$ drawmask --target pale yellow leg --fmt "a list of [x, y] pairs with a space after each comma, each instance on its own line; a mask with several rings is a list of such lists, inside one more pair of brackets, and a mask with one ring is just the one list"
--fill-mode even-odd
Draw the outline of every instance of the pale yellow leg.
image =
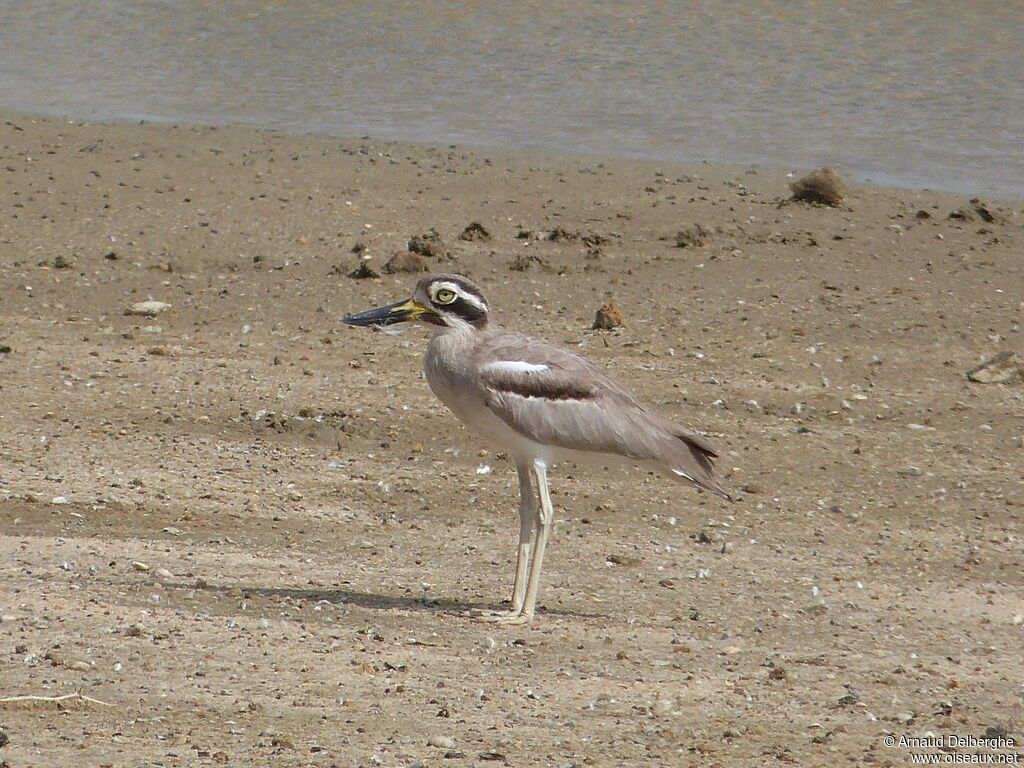
[[532, 469], [540, 502], [535, 514], [536, 536], [530, 554], [526, 587], [523, 605], [518, 611], [514, 610], [510, 613], [485, 618], [507, 624], [525, 624], [532, 620], [534, 613], [544, 552], [553, 518], [553, 510], [547, 480], [547, 466], [539, 461], [534, 461]]
[[530, 564], [524, 605], [521, 614], [526, 622], [531, 621], [534, 613], [545, 549], [554, 515], [547, 480], [547, 468], [545, 464], [535, 460], [533, 468], [540, 504], [536, 517], [537, 526], [536, 537]]
[[512, 599], [512, 613], [518, 613], [522, 610], [525, 598], [528, 570], [530, 559], [535, 516], [537, 507], [537, 500], [534, 493], [530, 470], [528, 466], [518, 462], [517, 471], [519, 480], [520, 502], [519, 512], [520, 518], [520, 529], [514, 585]]
[[476, 617], [488, 621], [507, 621], [521, 614], [526, 596], [528, 576], [533, 542], [534, 524], [537, 513], [537, 501], [531, 479], [532, 470], [529, 464], [517, 461], [517, 472], [519, 481], [520, 501], [519, 511], [520, 519], [520, 530], [511, 610], [484, 613]]

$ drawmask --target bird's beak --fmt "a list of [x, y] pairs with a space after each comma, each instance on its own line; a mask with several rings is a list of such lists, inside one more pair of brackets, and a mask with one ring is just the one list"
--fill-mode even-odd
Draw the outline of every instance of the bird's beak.
[[343, 318], [343, 322], [350, 325], [359, 326], [385, 326], [418, 319], [426, 315], [434, 314], [431, 309], [422, 305], [414, 299], [404, 301], [382, 307], [369, 310]]

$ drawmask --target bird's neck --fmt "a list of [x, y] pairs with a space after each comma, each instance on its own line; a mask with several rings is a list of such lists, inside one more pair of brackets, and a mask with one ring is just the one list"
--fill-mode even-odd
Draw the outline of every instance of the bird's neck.
[[471, 336], [490, 332], [495, 326], [484, 319], [483, 324], [473, 325], [463, 320], [458, 320], [453, 323], [435, 327], [435, 337], [446, 336]]
[[446, 326], [437, 329], [429, 344], [429, 350], [448, 358], [459, 355], [476, 346], [487, 335], [493, 330], [493, 326], [485, 326], [482, 330], [467, 324], [466, 325]]

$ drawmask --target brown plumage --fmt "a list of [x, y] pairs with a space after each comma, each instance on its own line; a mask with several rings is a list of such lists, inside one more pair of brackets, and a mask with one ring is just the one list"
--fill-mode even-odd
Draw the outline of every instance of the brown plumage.
[[[613, 454], [643, 462], [655, 462], [663, 465], [680, 479], [685, 479], [725, 498], [730, 498], [714, 477], [714, 460], [719, 453], [706, 438], [674, 423], [645, 404], [598, 365], [566, 348], [548, 341], [505, 330], [488, 328], [476, 335], [471, 354], [474, 368], [480, 371], [479, 386], [485, 391], [484, 404], [516, 432], [537, 442], [581, 453]], [[544, 369], [511, 371], [500, 366], [503, 361], [518, 361]]]

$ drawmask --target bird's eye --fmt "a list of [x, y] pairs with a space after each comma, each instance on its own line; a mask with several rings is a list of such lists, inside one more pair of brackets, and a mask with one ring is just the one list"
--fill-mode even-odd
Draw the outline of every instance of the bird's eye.
[[441, 288], [436, 293], [434, 298], [436, 303], [443, 304], [451, 304], [456, 300], [457, 296], [453, 290], [446, 288]]

